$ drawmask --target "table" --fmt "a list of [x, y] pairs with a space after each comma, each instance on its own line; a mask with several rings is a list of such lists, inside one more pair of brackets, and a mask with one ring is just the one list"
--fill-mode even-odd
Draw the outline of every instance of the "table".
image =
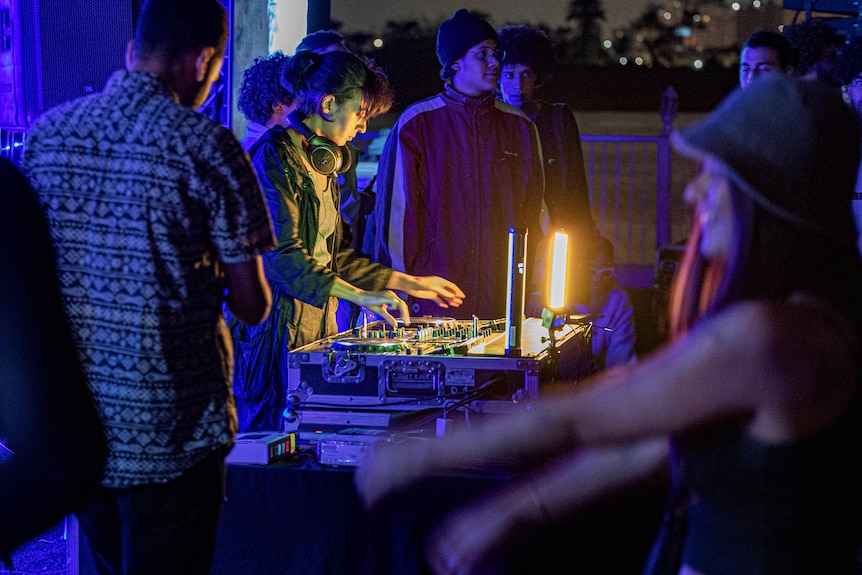
[[[427, 575], [423, 557], [423, 537], [442, 516], [457, 505], [509, 480], [502, 474], [468, 474], [431, 478], [387, 500], [371, 513], [364, 510], [353, 486], [353, 468], [322, 467], [309, 456], [268, 465], [227, 465], [227, 498], [219, 528], [217, 547], [210, 575]], [[667, 487], [655, 481], [617, 494], [587, 509], [551, 530], [533, 529], [519, 533], [507, 544], [499, 562], [506, 565], [504, 573], [577, 573], [582, 574], [639, 573], [658, 527]], [[69, 575], [95, 575], [86, 545], [81, 544], [72, 563], [78, 563]], [[73, 525], [69, 532], [74, 544], [85, 539]]]

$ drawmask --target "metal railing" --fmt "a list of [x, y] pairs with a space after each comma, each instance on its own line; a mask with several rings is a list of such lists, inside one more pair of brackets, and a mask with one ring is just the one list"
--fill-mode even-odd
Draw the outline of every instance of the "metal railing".
[[678, 108], [677, 94], [672, 86], [663, 93], [660, 113], [664, 124], [662, 132], [655, 136], [615, 135], [581, 135], [583, 145], [592, 214], [601, 234], [613, 242], [617, 263], [626, 266], [654, 266], [657, 248], [674, 243], [674, 237], [684, 236], [688, 226], [687, 214], [680, 200], [685, 183], [692, 173], [691, 163], [673, 155], [670, 140], [670, 133]]

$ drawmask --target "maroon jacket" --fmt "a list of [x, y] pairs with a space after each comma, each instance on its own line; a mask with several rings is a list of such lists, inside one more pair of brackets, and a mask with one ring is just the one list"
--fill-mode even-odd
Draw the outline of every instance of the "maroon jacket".
[[445, 90], [436, 96], [416, 103], [406, 109], [388, 137], [378, 168], [377, 203], [375, 208], [373, 258], [397, 270], [416, 275], [439, 275], [457, 283], [467, 295], [461, 308], [443, 311], [432, 302], [413, 300], [411, 308], [413, 314], [451, 315], [467, 319], [473, 314], [483, 319], [505, 317], [509, 227], [529, 228], [528, 246], [536, 246], [542, 234], [539, 224], [544, 185], [541, 150], [535, 125], [516, 108], [496, 100], [493, 93], [481, 98], [463, 96], [447, 84]]

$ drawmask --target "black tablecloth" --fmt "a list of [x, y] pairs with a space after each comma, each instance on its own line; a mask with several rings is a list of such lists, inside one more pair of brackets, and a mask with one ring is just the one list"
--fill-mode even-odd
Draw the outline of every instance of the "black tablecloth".
[[[463, 502], [507, 481], [504, 475], [467, 475], [431, 478], [385, 501], [371, 513], [364, 511], [353, 484], [353, 468], [325, 468], [306, 456], [267, 465], [227, 465], [227, 501], [223, 510], [211, 575], [425, 575], [428, 571], [423, 558], [423, 538], [439, 518]], [[534, 528], [517, 533], [501, 552], [499, 573], [531, 574], [577, 573], [581, 575], [640, 574], [651, 541], [657, 530], [666, 494], [666, 485], [655, 481], [616, 494], [584, 510], [551, 530]], [[81, 532], [79, 575], [96, 574]]]

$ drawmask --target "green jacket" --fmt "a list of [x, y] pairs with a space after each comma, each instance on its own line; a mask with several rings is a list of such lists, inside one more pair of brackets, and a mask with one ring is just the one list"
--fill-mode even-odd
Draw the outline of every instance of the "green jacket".
[[[273, 304], [269, 317], [259, 326], [248, 326], [231, 321], [236, 351], [235, 357], [234, 392], [238, 398], [251, 400], [262, 395], [274, 381], [286, 386], [286, 351], [337, 333], [335, 314], [337, 300], [328, 296], [331, 285], [337, 276], [363, 290], [384, 290], [392, 273], [391, 269], [358, 256], [342, 244], [342, 228], [340, 222], [335, 225], [335, 232], [329, 239], [330, 252], [333, 256], [329, 267], [320, 266], [310, 255], [318, 230], [318, 214], [320, 203], [300, 153], [283, 127], [277, 126], [265, 133], [250, 150], [251, 158], [269, 207], [277, 240], [277, 248], [263, 256], [264, 270], [272, 290]], [[336, 178], [332, 175], [329, 188], [335, 207], [340, 205]]]

